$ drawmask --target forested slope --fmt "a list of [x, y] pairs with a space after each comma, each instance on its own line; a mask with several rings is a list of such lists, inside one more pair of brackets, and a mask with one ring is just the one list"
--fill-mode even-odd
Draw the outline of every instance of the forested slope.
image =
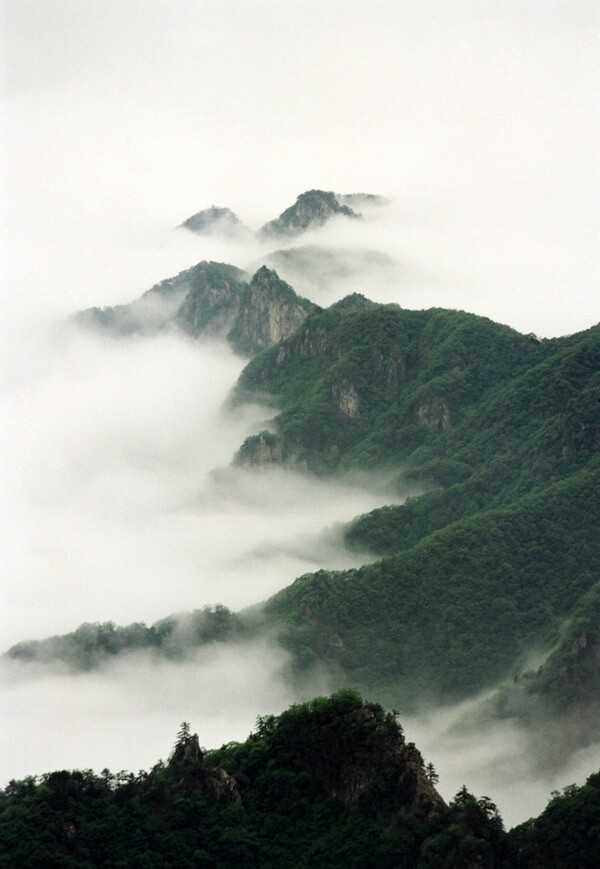
[[[507, 676], [518, 676], [531, 649], [550, 651], [600, 578], [600, 326], [561, 339], [539, 340], [475, 315], [439, 309], [414, 311], [374, 303], [355, 293], [323, 311], [306, 304], [294, 333], [254, 356], [242, 373], [231, 400], [269, 402], [275, 411], [270, 431], [250, 438], [241, 448], [238, 459], [249, 464], [278, 463], [324, 475], [356, 469], [384, 470], [400, 494], [410, 483], [425, 493], [358, 518], [346, 531], [348, 544], [384, 557], [357, 570], [308, 574], [267, 601], [261, 613], [199, 612], [191, 617], [190, 646], [210, 642], [226, 642], [262, 633], [277, 637], [292, 653], [294, 678], [324, 667], [338, 684], [353, 683], [396, 704], [465, 697]], [[175, 641], [177, 619], [121, 629], [109, 624], [40, 643], [20, 643], [10, 653], [18, 658], [64, 659], [77, 666], [92, 666], [104, 657], [134, 648], [150, 648], [168, 656], [186, 653]], [[273, 289], [278, 299], [297, 305], [298, 296], [265, 267], [240, 294], [257, 293], [249, 311], [258, 312]], [[590, 655], [578, 672], [589, 691], [581, 687], [578, 704], [593, 703], [600, 679], [596, 658]], [[534, 682], [548, 698], [560, 683], [546, 671]]]

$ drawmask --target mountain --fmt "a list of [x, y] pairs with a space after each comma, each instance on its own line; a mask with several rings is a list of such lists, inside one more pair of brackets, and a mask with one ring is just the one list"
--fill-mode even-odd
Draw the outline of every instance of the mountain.
[[585, 785], [554, 793], [544, 813], [506, 833], [494, 803], [487, 796], [475, 797], [463, 786], [447, 806], [434, 787], [438, 777], [432, 764], [426, 764], [414, 743], [407, 743], [396, 715], [346, 689], [294, 706], [279, 715], [258, 716], [256, 729], [245, 742], [228, 744], [211, 751], [204, 750], [187, 722], [182, 723], [168, 762], [159, 761], [148, 773], [60, 770], [10, 783], [0, 794], [0, 867], [184, 866], [255, 867], [375, 867], [383, 869], [582, 869], [597, 866], [600, 855], [597, 827], [600, 810], [600, 773], [591, 776]]
[[488, 798], [475, 799], [464, 787], [449, 807], [434, 789], [435, 772], [412, 743], [407, 743], [396, 717], [348, 689], [295, 706], [280, 715], [259, 717], [256, 731], [243, 743], [231, 743], [215, 751], [202, 751], [198, 738], [184, 721], [168, 762], [158, 762], [151, 771], [137, 774], [64, 770], [10, 783], [0, 795], [0, 866], [254, 866], [267, 867], [292, 866], [463, 867], [500, 867], [511, 851], [495, 806]]
[[318, 190], [311, 190], [303, 193], [298, 196], [295, 203], [284, 211], [276, 218], [268, 222], [260, 229], [259, 234], [266, 239], [279, 236], [294, 236], [310, 229], [321, 227], [335, 216], [342, 216], [355, 219], [361, 217], [347, 205], [341, 205], [333, 192]]
[[[531, 647], [552, 650], [561, 627], [600, 576], [600, 326], [567, 338], [541, 342], [480, 317], [452, 311], [404, 311], [393, 306], [357, 307], [340, 304], [311, 316], [291, 339], [251, 360], [238, 382], [238, 400], [270, 395], [277, 412], [271, 434], [284, 462], [322, 474], [357, 468], [388, 468], [402, 486], [421, 485], [423, 494], [401, 506], [388, 506], [356, 520], [347, 531], [348, 544], [385, 557], [356, 571], [320, 572], [302, 577], [266, 603], [267, 619], [281, 626], [280, 640], [296, 657], [298, 672], [325, 665], [339, 680], [362, 686], [393, 702], [469, 696], [522, 669]], [[585, 684], [579, 691], [580, 703], [595, 704], [598, 685], [596, 658], [591, 653], [578, 671]], [[560, 692], [560, 680], [550, 679], [550, 691]]]
[[236, 238], [241, 240], [250, 238], [252, 234], [251, 230], [239, 219], [235, 213], [228, 208], [219, 207], [212, 205], [211, 207], [200, 211], [185, 220], [180, 226], [200, 235], [220, 235], [230, 238]]
[[311, 302], [297, 295], [291, 287], [279, 278], [276, 272], [263, 266], [256, 272], [248, 286], [240, 296], [239, 305], [236, 317], [228, 336], [228, 340], [235, 349], [248, 355], [254, 354], [278, 344], [297, 331], [309, 314], [320, 309]]
[[[325, 310], [299, 302], [289, 287], [264, 266], [236, 295], [227, 334], [236, 347], [255, 356], [241, 373], [233, 401], [271, 401], [275, 415], [270, 428], [251, 436], [240, 448], [236, 461], [249, 466], [282, 464], [324, 475], [359, 469], [384, 469], [398, 492], [412, 491], [413, 497], [357, 518], [346, 530], [347, 545], [381, 559], [356, 570], [308, 574], [264, 603], [260, 617], [241, 613], [231, 619], [236, 631], [275, 635], [292, 655], [294, 679], [324, 667], [336, 684], [353, 684], [387, 702], [409, 706], [468, 697], [510, 676], [512, 686], [499, 700], [499, 715], [513, 709], [532, 720], [558, 714], [561, 704], [576, 715], [596, 709], [599, 693], [596, 586], [600, 572], [600, 326], [564, 338], [541, 341], [476, 315], [438, 309], [414, 311], [373, 303], [356, 293]], [[152, 648], [155, 627], [107, 629], [100, 626], [106, 645], [81, 638], [19, 644], [9, 652], [14, 656], [93, 661], [136, 644]], [[533, 647], [549, 658], [536, 675], [526, 674], [528, 654]], [[172, 641], [159, 631], [153, 647], [163, 653]], [[188, 311], [183, 319], [192, 330], [199, 328]], [[292, 334], [282, 339], [281, 316]]]
[[149, 334], [173, 328], [183, 331], [195, 338], [205, 335], [226, 339], [236, 352], [251, 355], [280, 341], [294, 332], [310, 312], [319, 309], [316, 305], [296, 295], [292, 288], [278, 277], [277, 273], [264, 267], [260, 268], [253, 277], [231, 265], [204, 261], [172, 278], [161, 282], [150, 289], [139, 299], [129, 304], [105, 308], [91, 308], [76, 315], [75, 321], [78, 325], [119, 335], [138, 333]]

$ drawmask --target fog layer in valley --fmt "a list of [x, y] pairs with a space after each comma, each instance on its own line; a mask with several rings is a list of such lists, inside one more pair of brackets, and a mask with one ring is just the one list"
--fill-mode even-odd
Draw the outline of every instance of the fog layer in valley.
[[[352, 291], [411, 308], [462, 308], [541, 336], [564, 335], [599, 321], [597, 235], [598, 5], [588, 0], [409, 2], [244, 3], [231, 0], [53, 4], [2, 2], [1, 114], [2, 368], [0, 379], [2, 606], [0, 645], [72, 630], [82, 621], [146, 621], [218, 601], [234, 608], [262, 600], [306, 571], [355, 563], [339, 544], [336, 525], [391, 499], [378, 478], [324, 483], [279, 472], [256, 476], [227, 467], [242, 439], [270, 416], [262, 407], [224, 412], [222, 404], [244, 363], [221, 344], [195, 344], [173, 334], [120, 341], [84, 334], [61, 324], [76, 309], [131, 301], [157, 282], [207, 258], [248, 268], [283, 245], [204, 238], [174, 227], [210, 204], [230, 207], [253, 230], [285, 210], [304, 189], [382, 193], [391, 204], [289, 242], [337, 251], [338, 262], [312, 281], [309, 267], [298, 290], [323, 306]], [[180, 665], [133, 656], [92, 673], [75, 675], [2, 663], [1, 780], [61, 767], [147, 767], [170, 750], [179, 722], [189, 719], [206, 747], [246, 736], [257, 715], [279, 710], [295, 699], [279, 677], [286, 660], [279, 649], [258, 645], [203, 650]], [[541, 808], [551, 787], [581, 780], [600, 764], [593, 748], [574, 757], [574, 766], [551, 778], [525, 763], [526, 745], [510, 724], [471, 735], [468, 744], [445, 732], [460, 709], [406, 725], [407, 734], [437, 766], [446, 797], [463, 784], [496, 800], [507, 821], [518, 821]]]
[[407, 738], [414, 741], [428, 762], [433, 763], [440, 778], [437, 788], [446, 800], [450, 800], [464, 784], [477, 796], [487, 795], [497, 806], [507, 829], [540, 813], [545, 807], [552, 792], [574, 783], [582, 784], [589, 775], [600, 768], [600, 743], [596, 741], [572, 754], [561, 737], [560, 728], [550, 725], [542, 732], [527, 730], [513, 720], [481, 722], [483, 698], [468, 701], [452, 707], [441, 708], [419, 717], [406, 716], [402, 721]]

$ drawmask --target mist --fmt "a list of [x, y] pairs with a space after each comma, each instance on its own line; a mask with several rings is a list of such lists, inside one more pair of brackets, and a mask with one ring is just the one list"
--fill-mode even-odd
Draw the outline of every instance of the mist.
[[516, 719], [492, 720], [484, 711], [489, 695], [454, 705], [435, 709], [426, 714], [403, 717], [402, 722], [407, 739], [414, 741], [427, 762], [433, 763], [439, 776], [438, 791], [449, 802], [464, 784], [476, 796], [488, 796], [497, 806], [507, 829], [541, 813], [554, 792], [574, 783], [581, 785], [589, 775], [600, 767], [600, 742], [595, 741], [575, 751], [570, 750], [562, 737], [560, 725], [550, 722], [542, 732], [526, 727]]
[[134, 654], [106, 664], [92, 673], [69, 674], [58, 668], [30, 667], [4, 660], [0, 665], [3, 700], [3, 724], [0, 737], [2, 781], [62, 768], [129, 770], [146, 770], [170, 754], [180, 722], [189, 721], [205, 749], [216, 748], [232, 740], [244, 740], [255, 727], [257, 715], [277, 713], [295, 701], [329, 691], [326, 681], [313, 680], [301, 697], [286, 686], [282, 674], [286, 659], [282, 651], [262, 642], [198, 649], [190, 658], [176, 663]]
[[[301, 274], [277, 262], [281, 276], [318, 304], [327, 305], [352, 292], [415, 309], [435, 306], [464, 309], [544, 337], [570, 334], [600, 321], [597, 244], [599, 115], [596, 107], [598, 8], [591, 0], [408, 2], [305, 2], [293, 5], [235, 0], [81, 3], [1, 0], [0, 163], [2, 291], [0, 398], [2, 597], [0, 645], [71, 631], [83, 621], [147, 622], [218, 601], [234, 609], [257, 603], [309, 570], [352, 566], [365, 560], [341, 546], [340, 524], [391, 499], [384, 479], [368, 477], [326, 483], [280, 470], [257, 476], [229, 464], [245, 436], [263, 426], [273, 411], [256, 406], [226, 411], [225, 400], [245, 362], [219, 342], [194, 342], [174, 333], [117, 340], [82, 332], [64, 323], [75, 310], [130, 302], [159, 281], [205, 259], [256, 267], [283, 247], [312, 246], [334, 254], [330, 271], [310, 255]], [[255, 643], [247, 648], [212, 648], [179, 665], [133, 656], [88, 675], [2, 664], [2, 780], [63, 766], [145, 767], [169, 753], [179, 722], [189, 719], [206, 747], [245, 737], [257, 717], [296, 700], [280, 677], [286, 658], [279, 649]], [[484, 734], [472, 750], [446, 734], [446, 712], [406, 732], [438, 767], [445, 797], [463, 784], [496, 800], [507, 823], [539, 810], [558, 780], [518, 766], [521, 792], [501, 777], [523, 755], [521, 737], [508, 726]], [[390, 204], [364, 210], [362, 221], [335, 221], [288, 243], [200, 236], [176, 227], [193, 213], [212, 204], [229, 207], [254, 231], [310, 188], [383, 194]], [[599, 762], [592, 750], [576, 756], [564, 782], [583, 780]]]

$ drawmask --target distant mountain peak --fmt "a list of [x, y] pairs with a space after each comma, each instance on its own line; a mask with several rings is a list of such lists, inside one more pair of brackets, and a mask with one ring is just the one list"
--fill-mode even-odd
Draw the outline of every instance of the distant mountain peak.
[[300, 194], [293, 205], [280, 214], [278, 218], [270, 221], [261, 228], [260, 233], [263, 237], [292, 235], [296, 235], [309, 229], [322, 226], [334, 216], [339, 215], [358, 219], [360, 215], [347, 205], [340, 203], [333, 192], [314, 189]]
[[180, 226], [197, 234], [218, 235], [224, 235], [230, 237], [243, 237], [252, 235], [251, 231], [237, 216], [232, 210], [226, 207], [211, 205], [210, 208], [199, 211], [184, 221]]

